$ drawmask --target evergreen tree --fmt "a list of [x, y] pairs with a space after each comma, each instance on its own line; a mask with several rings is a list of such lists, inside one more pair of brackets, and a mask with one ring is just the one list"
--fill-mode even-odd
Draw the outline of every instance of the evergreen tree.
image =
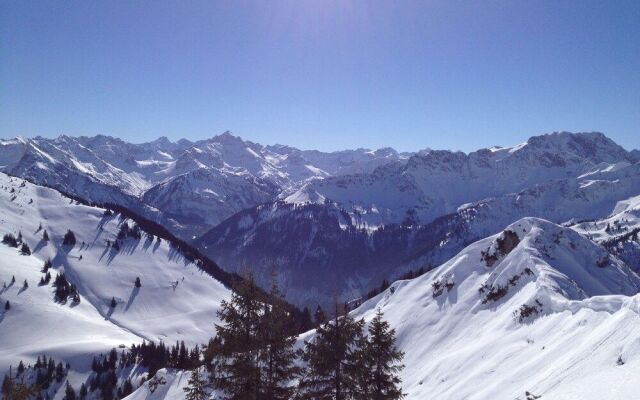
[[43, 232], [42, 240], [45, 241], [49, 241], [49, 236], [47, 231], [45, 229]]
[[76, 394], [74, 390], [67, 380], [65, 391], [65, 393], [64, 400], [76, 400]]
[[116, 297], [112, 297], [112, 299], [110, 303], [110, 307], [113, 308], [115, 308], [117, 304], [115, 298]]
[[218, 363], [220, 358], [221, 340], [217, 335], [212, 338], [210, 338], [208, 344], [204, 345], [202, 353], [203, 361], [205, 367], [209, 373], [209, 380], [211, 384], [215, 384], [216, 379], [218, 372]]
[[17, 376], [18, 376], [24, 373], [25, 369], [24, 365], [21, 359], [17, 368]]
[[305, 332], [314, 328], [314, 327], [311, 315], [309, 308], [305, 306], [302, 313], [300, 325], [300, 330], [301, 332]]
[[323, 324], [327, 321], [326, 316], [324, 311], [319, 304], [316, 309], [314, 317], [315, 317], [316, 328], [317, 327]]
[[130, 379], [128, 377], [123, 384], [121, 391], [121, 397], [123, 398], [127, 396], [133, 392], [133, 386]]
[[136, 281], [135, 279], [134, 285], [136, 288], [140, 288], [141, 286], [141, 282], [139, 277], [136, 277]]
[[262, 303], [260, 297], [260, 292], [254, 281], [253, 277], [249, 275], [239, 283], [234, 284], [234, 290], [229, 301], [223, 300], [217, 315], [223, 324], [216, 326], [217, 335], [220, 339], [221, 343], [217, 361], [219, 373], [215, 380], [215, 386], [225, 393], [225, 398], [231, 400], [258, 399], [261, 380], [259, 364], [260, 348], [259, 332], [261, 320]]
[[9, 374], [5, 374], [4, 378], [3, 379], [1, 390], [4, 396], [4, 397], [8, 398], [11, 392], [13, 391], [14, 383]]
[[357, 378], [356, 364], [357, 344], [362, 335], [364, 324], [363, 320], [356, 321], [349, 315], [340, 316], [336, 305], [335, 317], [317, 328], [316, 336], [310, 341], [305, 343], [303, 358], [308, 364], [307, 374], [300, 380], [300, 388], [303, 398], [317, 400], [342, 400], [351, 399], [355, 395]]
[[56, 382], [60, 383], [64, 377], [65, 375], [65, 371], [61, 362], [59, 362], [56, 367], [55, 370], [55, 376]]
[[21, 246], [21, 247], [20, 251], [22, 255], [31, 255], [31, 251], [29, 246], [25, 243], [23, 242]]
[[88, 393], [87, 387], [86, 387], [85, 383], [82, 383], [79, 394], [80, 400], [84, 400], [86, 397]]
[[283, 400], [293, 397], [294, 389], [290, 382], [299, 374], [300, 370], [295, 364], [296, 354], [293, 348], [296, 339], [287, 328], [287, 324], [294, 325], [291, 316], [285, 307], [285, 302], [274, 282], [270, 294], [273, 304], [264, 303], [264, 310], [261, 317], [261, 326], [259, 340], [261, 344], [260, 357], [260, 366], [262, 373], [260, 395], [260, 399]]
[[41, 271], [43, 273], [47, 273], [50, 268], [52, 267], [52, 263], [50, 258], [44, 262], [43, 267]]
[[11, 306], [9, 300], [7, 300], [5, 304], [5, 311], [6, 311], [10, 310]]
[[26, 279], [25, 278], [23, 285], [23, 289], [25, 289], [25, 291], [28, 287], [28, 283]]
[[390, 328], [388, 322], [384, 321], [382, 311], [378, 309], [376, 315], [369, 325], [368, 330], [368, 337], [359, 338], [359, 348], [355, 354], [356, 362], [356, 372], [358, 376], [356, 400], [397, 400], [404, 397], [400, 387], [401, 381], [397, 374], [405, 367], [401, 364], [404, 354], [395, 347], [395, 330]]
[[76, 244], [76, 239], [75, 235], [71, 230], [67, 230], [63, 238], [63, 245], [70, 245], [72, 246]]
[[9, 233], [10, 234], [6, 234], [3, 236], [2, 243], [6, 244], [12, 247], [17, 247], [18, 245], [18, 241], [13, 235]]
[[188, 381], [188, 386], [182, 389], [185, 391], [185, 400], [204, 400], [209, 397], [205, 389], [206, 387], [206, 381], [202, 378], [198, 368], [192, 369], [191, 375]]

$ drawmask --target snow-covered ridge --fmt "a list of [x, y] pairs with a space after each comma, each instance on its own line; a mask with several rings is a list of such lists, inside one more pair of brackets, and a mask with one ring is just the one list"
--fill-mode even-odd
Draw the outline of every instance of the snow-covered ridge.
[[414, 210], [421, 223], [428, 223], [440, 216], [453, 212], [463, 204], [522, 190], [529, 187], [556, 179], [575, 178], [597, 168], [619, 163], [631, 163], [632, 157], [628, 152], [601, 133], [582, 133], [576, 134], [563, 132], [532, 137], [526, 143], [504, 149], [483, 149], [467, 154], [461, 152], [437, 151], [414, 155], [405, 163], [389, 163], [369, 173], [342, 176], [310, 181], [292, 193], [286, 193], [281, 196], [285, 201], [296, 203], [334, 201], [349, 211], [358, 214], [371, 225], [381, 225], [402, 222], [409, 210]]
[[[640, 287], [640, 278], [622, 262], [610, 256], [605, 250], [574, 231], [539, 219], [525, 218], [508, 226], [500, 233], [472, 244], [438, 268], [414, 280], [396, 282], [386, 291], [363, 304], [353, 314], [371, 319], [376, 308], [380, 308], [397, 332], [399, 348], [405, 352], [405, 369], [402, 374], [403, 386], [408, 399], [436, 398], [443, 399], [528, 399], [527, 393], [552, 399], [625, 399], [635, 397], [635, 380], [627, 378], [640, 371], [640, 349], [634, 333], [640, 329], [640, 298], [635, 295]], [[487, 263], [487, 254], [498, 255], [493, 263]]]

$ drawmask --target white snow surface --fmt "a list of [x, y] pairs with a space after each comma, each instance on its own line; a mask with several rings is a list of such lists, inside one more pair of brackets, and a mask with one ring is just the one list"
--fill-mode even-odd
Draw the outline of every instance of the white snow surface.
[[[213, 335], [217, 311], [221, 301], [231, 295], [229, 290], [187, 260], [164, 240], [150, 239], [144, 232], [140, 240], [130, 238], [123, 241], [119, 251], [105, 245], [107, 240], [113, 242], [123, 221], [118, 214], [105, 218], [103, 209], [81, 205], [51, 189], [40, 187], [0, 173], [0, 237], [7, 233], [22, 233], [23, 241], [31, 247], [32, 255], [21, 255], [18, 249], [0, 243], [0, 283], [5, 282], [9, 288], [0, 291], [0, 339], [0, 371], [4, 372], [10, 364], [16, 366], [18, 362], [33, 363], [36, 357], [44, 353], [58, 360], [70, 362], [73, 367], [85, 372], [90, 366], [91, 357], [122, 344], [140, 343], [144, 340], [162, 341], [171, 344], [183, 339], [188, 346], [205, 343]], [[52, 285], [38, 286], [43, 262], [50, 258], [53, 264], [51, 271], [52, 283], [57, 273], [64, 271], [69, 281], [78, 287], [82, 301], [77, 305], [55, 303]], [[75, 233], [77, 244], [72, 247], [61, 245], [62, 237], [68, 228]], [[50, 242], [43, 241], [39, 224], [49, 233]], [[142, 285], [138, 290], [134, 286], [135, 277], [140, 277]], [[3, 311], [6, 300], [12, 305], [10, 311]], [[118, 305], [111, 310], [110, 303], [113, 296]], [[22, 290], [24, 279], [28, 281], [28, 289]], [[17, 281], [9, 285], [13, 275]]]

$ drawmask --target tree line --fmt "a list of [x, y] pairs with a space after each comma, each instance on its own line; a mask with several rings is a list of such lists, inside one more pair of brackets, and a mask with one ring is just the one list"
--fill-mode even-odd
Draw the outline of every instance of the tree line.
[[[249, 276], [236, 286], [230, 300], [222, 302], [218, 315], [222, 323], [216, 326], [216, 335], [203, 349], [203, 362], [206, 373], [197, 368], [193, 370], [185, 391], [187, 400], [208, 400], [210, 389], [215, 389], [224, 399], [279, 400], [298, 399], [303, 400], [391, 400], [404, 398], [400, 385], [401, 381], [398, 375], [402, 368], [403, 353], [395, 347], [395, 332], [384, 319], [380, 309], [367, 327], [363, 319], [357, 320], [335, 306], [334, 316], [320, 325], [313, 336], [299, 349], [295, 349], [296, 337], [286, 328], [291, 319], [286, 308], [277, 302], [263, 302], [253, 278]], [[275, 284], [270, 293], [270, 299], [282, 298]]]

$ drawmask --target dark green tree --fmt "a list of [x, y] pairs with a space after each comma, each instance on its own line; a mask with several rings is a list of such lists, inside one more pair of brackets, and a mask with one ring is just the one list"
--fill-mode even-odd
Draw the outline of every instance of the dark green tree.
[[323, 324], [327, 321], [326, 315], [324, 311], [319, 304], [317, 307], [314, 315], [316, 326], [317, 327]]
[[300, 391], [303, 398], [317, 400], [343, 400], [352, 399], [355, 394], [357, 378], [356, 364], [357, 344], [363, 333], [364, 320], [355, 321], [348, 313], [341, 317], [337, 306], [334, 318], [318, 327], [314, 338], [305, 343], [303, 359], [308, 365], [306, 373], [300, 381]]
[[84, 400], [86, 397], [88, 393], [87, 387], [86, 387], [85, 383], [82, 383], [79, 394], [80, 400]]
[[261, 313], [263, 309], [260, 292], [252, 276], [248, 275], [240, 282], [235, 284], [231, 299], [222, 301], [218, 316], [222, 323], [216, 326], [217, 335], [220, 339], [220, 350], [217, 355], [218, 373], [215, 380], [215, 386], [224, 393], [225, 399], [234, 400], [257, 400], [259, 396], [261, 377], [259, 363], [261, 345], [258, 331], [261, 325]]
[[76, 394], [74, 390], [67, 380], [65, 389], [65, 393], [64, 400], [76, 400]]
[[67, 230], [63, 238], [63, 245], [67, 245], [74, 246], [76, 243], [76, 239], [75, 235], [71, 230]]
[[314, 326], [309, 308], [308, 307], [304, 307], [301, 318], [300, 325], [300, 330], [301, 332], [305, 332], [314, 328]]
[[31, 252], [30, 248], [27, 244], [23, 242], [21, 246], [20, 253], [23, 255], [31, 255]]
[[270, 293], [271, 304], [266, 303], [262, 306], [264, 310], [261, 317], [261, 329], [259, 329], [260, 353], [261, 384], [260, 399], [283, 400], [292, 398], [295, 389], [291, 381], [299, 374], [300, 368], [295, 365], [296, 353], [293, 348], [296, 339], [287, 327], [295, 325], [291, 315], [285, 307], [285, 302], [275, 282]]
[[404, 354], [395, 347], [395, 332], [383, 318], [383, 314], [379, 308], [376, 315], [369, 325], [368, 330], [368, 336], [359, 339], [358, 349], [355, 353], [357, 381], [356, 400], [398, 400], [404, 397], [400, 385], [401, 381], [398, 375], [404, 366], [401, 364]]
[[17, 377], [22, 374], [24, 373], [25, 369], [24, 365], [21, 359], [17, 368]]
[[202, 377], [199, 371], [199, 367], [192, 370], [191, 375], [188, 381], [188, 385], [183, 389], [185, 392], [185, 400], [204, 400], [209, 397], [206, 391], [206, 381]]

